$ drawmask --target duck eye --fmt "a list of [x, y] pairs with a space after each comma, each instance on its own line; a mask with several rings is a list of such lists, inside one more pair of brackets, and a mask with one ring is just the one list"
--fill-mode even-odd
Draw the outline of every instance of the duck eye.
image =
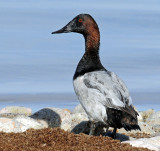
[[83, 20], [80, 18], [78, 21], [78, 22], [82, 22]]

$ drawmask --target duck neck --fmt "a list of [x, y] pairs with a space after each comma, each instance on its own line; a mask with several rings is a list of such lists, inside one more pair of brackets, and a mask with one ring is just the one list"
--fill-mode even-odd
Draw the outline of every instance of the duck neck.
[[97, 56], [99, 56], [99, 52], [100, 40], [100, 34], [98, 29], [96, 30], [94, 30], [89, 33], [91, 34], [88, 34], [84, 35], [85, 41], [85, 53], [88, 54], [92, 54], [90, 55], [94, 54], [92, 53], [97, 54]]
[[82, 62], [83, 58], [86, 58], [86, 60], [91, 60], [89, 61], [93, 63], [89, 66], [93, 67], [94, 65], [94, 68], [101, 66], [100, 57], [99, 59], [99, 54], [100, 38], [100, 34], [98, 29], [96, 30], [91, 31], [93, 32], [88, 32], [91, 34], [88, 34], [84, 35], [85, 41], [85, 51], [84, 55], [81, 60]]
[[101, 63], [100, 61], [99, 54], [100, 37], [99, 34], [94, 36], [94, 34], [92, 35], [84, 35], [85, 41], [85, 52], [78, 65], [74, 76], [73, 79], [75, 79], [79, 76], [86, 74], [84, 73], [100, 70], [104, 70], [104, 68]]

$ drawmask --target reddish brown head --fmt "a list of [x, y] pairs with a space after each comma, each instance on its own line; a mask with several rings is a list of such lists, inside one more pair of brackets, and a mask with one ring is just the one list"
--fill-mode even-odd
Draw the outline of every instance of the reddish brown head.
[[61, 29], [57, 31], [53, 32], [52, 33], [52, 34], [61, 33], [76, 32], [84, 35], [86, 43], [86, 49], [91, 49], [91, 50], [96, 48], [97, 50], [99, 47], [99, 45], [100, 35], [98, 26], [94, 19], [88, 14], [81, 14], [77, 16], [65, 26]]

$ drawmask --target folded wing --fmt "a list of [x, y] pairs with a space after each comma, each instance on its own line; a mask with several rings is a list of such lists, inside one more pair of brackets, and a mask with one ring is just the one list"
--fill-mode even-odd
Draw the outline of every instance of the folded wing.
[[128, 89], [124, 83], [115, 73], [107, 71], [98, 71], [94, 72], [91, 72], [84, 75], [84, 82], [86, 86], [90, 89], [93, 89], [98, 91], [96, 92], [103, 94], [104, 97], [103, 98], [105, 99], [97, 100], [98, 101], [108, 108], [112, 108], [114, 109], [121, 110], [129, 114], [134, 118], [137, 119], [137, 117], [138, 113], [136, 112], [132, 106], [132, 102]]

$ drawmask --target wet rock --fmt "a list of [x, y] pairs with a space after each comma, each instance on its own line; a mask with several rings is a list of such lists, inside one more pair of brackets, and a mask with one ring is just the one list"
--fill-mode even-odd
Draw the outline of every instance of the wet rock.
[[133, 146], [138, 147], [142, 147], [147, 148], [153, 150], [159, 151], [160, 149], [160, 136], [155, 136], [157, 137], [147, 138], [143, 138], [135, 140], [128, 141], [122, 142], [124, 143], [128, 143], [132, 145]]
[[1, 109], [0, 111], [0, 115], [1, 117], [4, 116], [8, 116], [6, 115], [10, 116], [14, 115], [12, 116], [14, 117], [18, 115], [24, 115], [28, 116], [32, 114], [32, 109], [24, 107], [16, 106], [8, 106], [6, 107]]
[[38, 111], [29, 117], [36, 119], [37, 120], [44, 125], [48, 127], [59, 127], [67, 131], [67, 130], [71, 130], [71, 114], [69, 110], [56, 108], [46, 108], [42, 109]]
[[152, 114], [146, 121], [147, 124], [153, 127], [153, 128], [156, 132], [160, 132], [160, 111], [157, 112]]

